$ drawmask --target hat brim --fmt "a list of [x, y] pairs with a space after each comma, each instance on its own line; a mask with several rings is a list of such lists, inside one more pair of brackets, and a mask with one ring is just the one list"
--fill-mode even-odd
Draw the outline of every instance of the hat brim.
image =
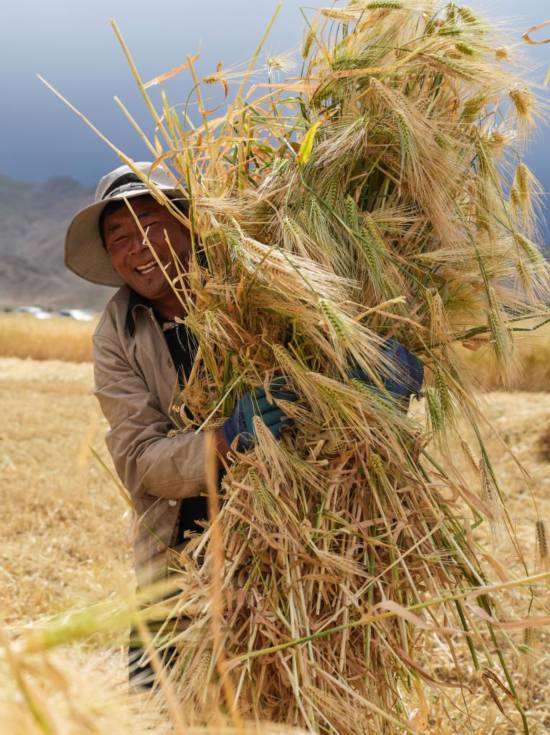
[[[102, 211], [110, 202], [124, 200], [152, 194], [148, 187], [137, 189], [96, 202], [84, 208], [77, 213], [69, 224], [65, 238], [65, 265], [72, 272], [90, 282], [101, 285], [119, 287], [125, 284], [113, 267], [109, 256], [103, 244], [99, 230], [99, 219]], [[172, 198], [182, 198], [182, 192], [175, 189], [156, 184], [156, 188]]]

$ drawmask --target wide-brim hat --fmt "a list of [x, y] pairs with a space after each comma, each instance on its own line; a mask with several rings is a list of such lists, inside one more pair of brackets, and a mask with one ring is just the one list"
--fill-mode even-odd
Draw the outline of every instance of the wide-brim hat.
[[185, 200], [185, 194], [175, 187], [175, 180], [159, 167], [152, 170], [152, 162], [137, 162], [130, 166], [122, 165], [101, 178], [96, 189], [93, 203], [79, 211], [73, 218], [68, 227], [65, 239], [65, 265], [74, 273], [92, 283], [117, 287], [125, 284], [111, 265], [111, 260], [104, 246], [99, 227], [101, 214], [103, 210], [109, 202], [147, 195], [155, 196], [154, 190], [160, 190], [172, 200], [177, 199]]

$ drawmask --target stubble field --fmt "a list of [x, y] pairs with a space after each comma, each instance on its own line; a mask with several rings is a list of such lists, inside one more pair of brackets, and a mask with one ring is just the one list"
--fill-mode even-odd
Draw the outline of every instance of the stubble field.
[[[54, 613], [104, 600], [132, 591], [134, 583], [130, 545], [128, 508], [104, 465], [111, 467], [103, 441], [106, 424], [92, 395], [93, 377], [91, 363], [1, 357], [0, 362], [0, 403], [2, 410], [0, 441], [0, 530], [3, 541], [0, 551], [0, 604], [4, 631], [12, 635]], [[531, 573], [537, 571], [535, 525], [537, 518], [531, 498], [531, 492], [538, 507], [538, 519], [550, 520], [550, 392], [496, 392], [482, 396], [488, 417], [501, 438], [487, 438], [513, 523]], [[127, 732], [121, 703], [125, 694], [125, 658], [121, 641], [91, 642], [61, 648], [52, 660], [61, 664], [53, 670], [69, 672], [62, 712], [69, 701], [88, 712], [91, 699], [96, 699], [99, 732]], [[529, 641], [531, 653], [514, 662], [524, 700], [528, 701], [533, 733], [550, 732], [550, 655], [546, 630], [535, 629]], [[472, 731], [480, 734], [517, 732], [497, 708], [488, 692], [473, 676], [470, 693], [486, 714], [483, 728]], [[487, 554], [501, 564], [501, 572], [520, 571], [510, 545], [492, 539], [488, 530], [476, 531], [486, 545]], [[34, 732], [32, 720], [21, 714], [25, 708], [8, 698], [0, 704], [13, 728], [4, 732]], [[506, 593], [507, 618], [526, 615], [525, 595]], [[434, 686], [429, 704], [431, 722], [442, 721], [444, 703]], [[441, 661], [437, 672], [442, 681], [451, 673], [451, 662]], [[478, 480], [470, 469], [462, 467], [475, 492]], [[548, 596], [537, 607], [538, 615], [548, 615]], [[504, 694], [499, 698], [506, 714], [514, 712]], [[517, 467], [517, 458], [530, 475], [530, 482]], [[37, 697], [44, 685], [35, 677]], [[148, 718], [142, 711], [140, 729], [145, 727]], [[164, 731], [158, 721], [149, 732]], [[423, 732], [445, 732], [430, 727]], [[495, 581], [499, 580], [499, 569], [495, 566]]]

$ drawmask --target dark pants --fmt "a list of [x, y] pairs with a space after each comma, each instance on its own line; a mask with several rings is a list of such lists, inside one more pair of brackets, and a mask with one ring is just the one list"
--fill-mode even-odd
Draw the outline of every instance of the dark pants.
[[[155, 675], [137, 628], [134, 625], [131, 629], [128, 650], [129, 682], [132, 687], [145, 690], [152, 689], [155, 684]], [[174, 548], [182, 548], [188, 541], [184, 534], [189, 531], [202, 532], [202, 527], [196, 525], [195, 521], [207, 520], [207, 497], [199, 496], [182, 500], [178, 521], [178, 528]], [[157, 651], [163, 665], [170, 670], [177, 660], [177, 649], [171, 645]], [[153, 638], [155, 636], [150, 622], [147, 627]], [[165, 630], [169, 634], [170, 626], [168, 625]]]
[[[132, 626], [130, 634], [130, 641], [128, 649], [128, 669], [129, 681], [132, 687], [147, 690], [152, 689], [156, 682], [154, 671], [145, 652], [147, 650], [141, 644], [138, 630]], [[157, 652], [164, 668], [171, 668], [176, 661], [177, 651], [175, 647], [171, 646]], [[140, 661], [145, 654], [144, 661]]]

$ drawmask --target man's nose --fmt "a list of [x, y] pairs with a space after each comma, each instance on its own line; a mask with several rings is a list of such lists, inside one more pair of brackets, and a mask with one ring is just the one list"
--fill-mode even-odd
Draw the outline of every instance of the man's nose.
[[129, 237], [130, 240], [128, 248], [128, 253], [132, 254], [136, 254], [143, 250], [148, 248], [147, 241], [146, 237], [142, 233], [138, 227], [136, 226], [132, 231]]

